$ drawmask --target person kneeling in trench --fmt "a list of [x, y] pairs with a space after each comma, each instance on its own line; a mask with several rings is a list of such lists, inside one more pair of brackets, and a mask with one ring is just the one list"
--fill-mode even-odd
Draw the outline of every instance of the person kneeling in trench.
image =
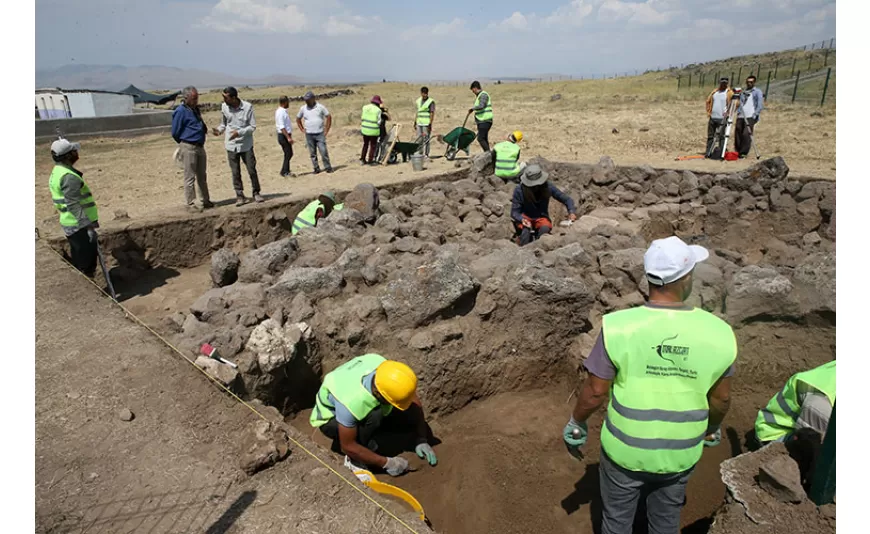
[[[326, 375], [316, 397], [309, 423], [333, 441], [333, 450], [345, 453], [345, 466], [353, 470], [374, 466], [381, 467], [391, 476], [399, 476], [409, 470], [409, 462], [400, 456], [387, 457], [377, 454], [378, 444], [372, 437], [395, 407], [412, 422], [416, 433], [416, 454], [433, 466], [437, 464], [437, 457], [428, 442], [429, 429], [426, 423], [421, 403], [416, 393], [417, 377], [411, 368], [403, 363], [386, 359], [378, 354], [364, 354], [345, 363]], [[393, 419], [400, 414], [394, 414]]]
[[526, 166], [520, 177], [520, 184], [515, 188], [512, 199], [511, 218], [514, 223], [519, 246], [524, 246], [552, 231], [552, 221], [549, 214], [549, 207], [550, 197], [554, 198], [566, 206], [571, 221], [576, 220], [576, 208], [573, 199], [561, 191], [548, 181], [549, 175], [536, 164]]

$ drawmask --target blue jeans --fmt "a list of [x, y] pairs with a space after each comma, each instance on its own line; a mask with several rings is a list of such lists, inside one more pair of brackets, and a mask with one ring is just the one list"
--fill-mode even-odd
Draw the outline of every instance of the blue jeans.
[[306, 133], [306, 142], [314, 171], [319, 171], [319, 166], [317, 156], [317, 152], [319, 149], [325, 170], [329, 170], [332, 169], [326, 143], [326, 138], [325, 133], [321, 132], [316, 134]]

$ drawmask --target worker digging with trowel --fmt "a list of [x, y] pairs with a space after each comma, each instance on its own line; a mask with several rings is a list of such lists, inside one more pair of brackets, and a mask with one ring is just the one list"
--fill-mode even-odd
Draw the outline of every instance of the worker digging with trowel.
[[564, 193], [548, 181], [549, 175], [537, 163], [525, 167], [520, 176], [520, 184], [516, 186], [513, 194], [511, 210], [511, 219], [514, 224], [516, 233], [516, 242], [521, 246], [527, 245], [536, 239], [551, 232], [553, 224], [549, 212], [549, 203], [551, 197], [564, 204], [568, 211], [568, 217], [570, 221], [576, 220], [576, 207], [572, 198]]
[[345, 466], [354, 471], [364, 469], [368, 466], [383, 468], [390, 476], [399, 476], [411, 469], [408, 461], [400, 456], [386, 457], [377, 453], [378, 445], [373, 438], [385, 419], [389, 421], [404, 417], [413, 425], [416, 440], [415, 453], [433, 466], [437, 464], [437, 457], [428, 442], [429, 431], [416, 390], [417, 378], [412, 369], [404, 363], [387, 359], [377, 354], [364, 354], [345, 363], [326, 375], [315, 399], [315, 403], [310, 418], [310, 424], [333, 441], [332, 450], [345, 453]]
[[343, 208], [343, 204], [336, 204], [336, 197], [334, 192], [327, 191], [318, 196], [318, 198], [308, 204], [296, 217], [293, 224], [291, 234], [296, 235], [302, 228], [309, 227], [316, 227], [318, 221], [327, 216], [333, 211], [339, 211]]

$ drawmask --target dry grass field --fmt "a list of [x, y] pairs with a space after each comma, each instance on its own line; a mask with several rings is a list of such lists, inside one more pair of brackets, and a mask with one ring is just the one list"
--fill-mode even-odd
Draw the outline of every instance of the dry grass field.
[[[663, 73], [649, 73], [641, 76], [600, 80], [485, 85], [492, 98], [495, 117], [490, 139], [494, 144], [516, 129], [523, 130], [522, 159], [541, 156], [554, 160], [596, 162], [602, 155], [610, 155], [617, 165], [639, 164], [726, 174], [753, 164], [754, 157], [736, 162], [693, 160], [677, 162], [675, 156], [702, 153], [706, 137], [705, 88], [677, 91], [674, 78]], [[255, 105], [257, 124], [255, 146], [263, 196], [312, 195], [325, 188], [348, 189], [358, 182], [384, 183], [454, 170], [455, 163], [442, 158], [445, 146], [433, 141], [431, 157], [423, 173], [413, 173], [410, 163], [378, 167], [359, 167], [362, 139], [358, 134], [360, 109], [375, 93], [381, 96], [390, 110], [393, 122], [402, 124], [401, 140], [411, 141], [415, 101], [420, 86], [400, 82], [351, 87], [357, 94], [322, 101], [335, 118], [327, 143], [336, 173], [313, 176], [303, 136], [297, 136], [291, 167], [297, 178], [280, 178], [281, 151], [275, 136], [273, 116], [275, 105]], [[182, 173], [171, 162], [176, 143], [167, 135], [152, 135], [141, 137], [84, 140], [79, 165], [99, 203], [104, 224], [112, 225], [112, 213], [121, 208], [134, 220], [157, 219], [168, 213], [181, 211], [183, 204]], [[836, 104], [823, 107], [774, 103], [768, 105], [757, 128], [757, 143], [764, 157], [783, 156], [794, 174], [835, 179], [836, 169]], [[434, 133], [443, 135], [461, 124], [474, 98], [464, 82], [461, 86], [430, 86], [437, 108]], [[36, 225], [42, 230], [59, 233], [47, 186], [52, 163], [47, 140], [35, 145], [36, 174], [35, 179]], [[207, 144], [209, 184], [213, 201], [232, 201], [233, 193], [222, 137], [209, 137]], [[239, 88], [242, 99], [275, 98], [283, 94], [297, 96], [308, 88], [294, 87]], [[200, 102], [220, 102], [219, 91], [201, 95]], [[209, 128], [219, 123], [219, 112], [204, 114]], [[251, 185], [243, 169], [247, 195]], [[292, 103], [290, 110], [294, 116], [300, 104]], [[475, 142], [471, 155], [482, 151]], [[312, 88], [318, 94], [328, 88]]]

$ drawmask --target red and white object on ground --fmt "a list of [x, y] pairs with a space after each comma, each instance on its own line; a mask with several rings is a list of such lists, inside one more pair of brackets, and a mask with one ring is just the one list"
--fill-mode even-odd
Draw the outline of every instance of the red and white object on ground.
[[203, 355], [235, 368], [237, 368], [236, 364], [225, 359], [221, 357], [218, 353], [216, 348], [207, 343], [206, 343], [201, 346], [200, 351]]

